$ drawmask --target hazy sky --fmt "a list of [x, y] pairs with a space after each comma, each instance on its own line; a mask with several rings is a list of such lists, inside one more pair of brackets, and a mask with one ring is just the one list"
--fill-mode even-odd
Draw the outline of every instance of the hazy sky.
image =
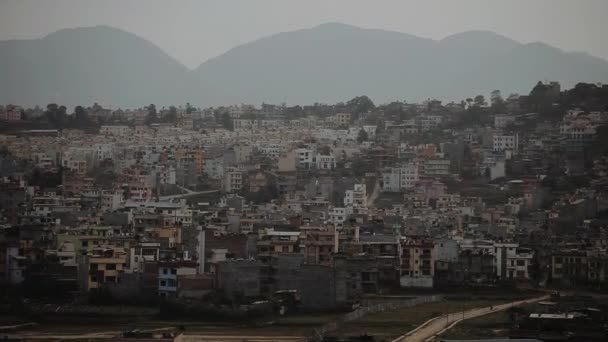
[[491, 30], [522, 42], [541, 41], [568, 51], [585, 51], [608, 60], [608, 22], [605, 18], [608, 13], [608, 0], [379, 0], [218, 0], [214, 1], [198, 0], [0, 0], [0, 40], [38, 38], [62, 28], [83, 26], [108, 25], [126, 30], [148, 39], [189, 67], [194, 68], [207, 59], [214, 57], [237, 45], [274, 33], [309, 27], [328, 22], [340, 22], [370, 28], [379, 28], [404, 32], [424, 37], [439, 39], [452, 34], [468, 30]]

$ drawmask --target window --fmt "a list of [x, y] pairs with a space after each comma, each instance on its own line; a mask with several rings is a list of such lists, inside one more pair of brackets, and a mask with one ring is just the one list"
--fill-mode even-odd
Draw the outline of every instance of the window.
[[106, 270], [116, 270], [116, 264], [107, 264], [106, 266]]
[[163, 268], [162, 271], [165, 276], [166, 274], [167, 276], [168, 272], [167, 268]]
[[94, 271], [98, 270], [98, 264], [90, 264], [90, 270]]
[[161, 280], [160, 282], [160, 286], [164, 287], [165, 285], [166, 287], [166, 281], [165, 280]]
[[174, 275], [178, 274], [177, 273], [177, 269], [173, 268], [171, 270], [171, 274]]
[[517, 266], [525, 266], [525, 260], [517, 260]]

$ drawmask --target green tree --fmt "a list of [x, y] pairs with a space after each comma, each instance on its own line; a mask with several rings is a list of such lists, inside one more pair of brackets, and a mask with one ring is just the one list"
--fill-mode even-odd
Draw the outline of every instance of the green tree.
[[371, 99], [367, 96], [359, 96], [349, 100], [346, 104], [346, 106], [354, 113], [358, 114], [362, 113], [366, 113], [376, 108], [375, 107], [375, 106]]
[[88, 114], [88, 113], [83, 106], [76, 106], [74, 110], [74, 114], [75, 118], [74, 119], [77, 124], [85, 124], [89, 121]]
[[490, 98], [492, 110], [494, 114], [503, 113], [507, 111], [507, 109], [506, 104], [503, 98], [502, 98], [500, 90], [495, 90], [491, 92], [491, 96]]
[[469, 108], [470, 106], [471, 108], [472, 102], [473, 104], [473, 100], [472, 98], [468, 98], [467, 97], [466, 102]]
[[319, 153], [322, 155], [330, 155], [331, 151], [331, 148], [329, 146], [325, 145], [319, 149]]
[[224, 112], [222, 115], [222, 124], [224, 128], [232, 131], [233, 129], [234, 131], [234, 127], [232, 119], [229, 114], [230, 113]]
[[487, 105], [487, 103], [484, 96], [482, 95], [477, 95], [474, 99], [474, 106], [481, 107], [483, 107]]
[[166, 122], [171, 123], [175, 123], [177, 120], [177, 108], [174, 106], [170, 106], [168, 111], [163, 118], [163, 121]]
[[154, 104], [150, 104], [150, 105], [146, 107], [148, 113], [145, 120], [146, 124], [149, 124], [158, 122], [158, 116], [157, 112], [156, 107]]
[[368, 140], [368, 134], [362, 127], [359, 132], [357, 137], [357, 141], [360, 143], [361, 143]]

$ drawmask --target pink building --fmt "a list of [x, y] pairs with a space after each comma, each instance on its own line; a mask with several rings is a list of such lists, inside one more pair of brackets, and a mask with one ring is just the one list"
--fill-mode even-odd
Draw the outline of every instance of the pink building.
[[21, 121], [21, 111], [16, 108], [12, 108], [14, 109], [9, 109], [5, 111], [0, 113], [0, 120], [3, 121], [13, 122], [16, 121]]

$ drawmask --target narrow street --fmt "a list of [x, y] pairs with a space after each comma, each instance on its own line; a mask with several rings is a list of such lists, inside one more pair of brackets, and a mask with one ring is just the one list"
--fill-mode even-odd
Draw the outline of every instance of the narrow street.
[[378, 178], [374, 184], [374, 188], [370, 195], [368, 196], [367, 200], [367, 204], [368, 208], [374, 207], [373, 206], [373, 204], [378, 197], [380, 193], [380, 188], [381, 188], [380, 184], [380, 180]]

